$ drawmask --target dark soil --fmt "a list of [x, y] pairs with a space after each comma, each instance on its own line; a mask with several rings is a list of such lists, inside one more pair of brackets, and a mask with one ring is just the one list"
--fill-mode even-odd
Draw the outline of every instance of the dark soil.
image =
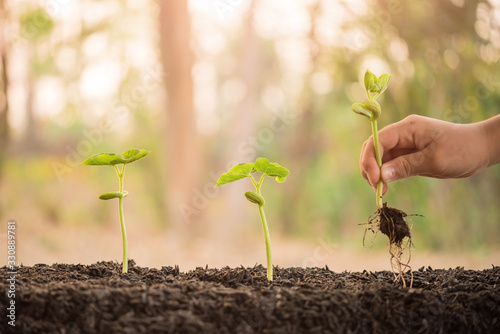
[[[479, 271], [465, 270], [460, 268], [444, 270], [422, 269], [413, 272], [413, 288], [405, 288], [395, 282], [391, 271], [373, 272], [353, 272], [335, 273], [326, 268], [275, 268], [275, 279], [271, 284], [266, 281], [266, 270], [261, 266], [250, 268], [197, 269], [183, 274], [178, 268], [166, 267], [155, 269], [136, 267], [131, 260], [129, 274], [122, 274], [120, 263], [103, 262], [88, 266], [59, 264], [18, 268], [16, 287], [16, 332], [21, 333], [500, 333], [500, 267]], [[2, 291], [8, 291], [7, 268], [0, 269]], [[0, 333], [14, 332], [3, 315], [0, 325]], [[0, 302], [4, 311], [9, 300], [6, 294], [1, 293]]]
[[388, 207], [386, 202], [384, 203], [382, 208], [379, 212], [380, 225], [379, 227], [381, 232], [386, 235], [389, 239], [390, 243], [395, 244], [398, 246], [401, 246], [404, 238], [411, 238], [410, 228], [407, 223], [406, 219], [408, 215], [404, 212], [395, 208]]

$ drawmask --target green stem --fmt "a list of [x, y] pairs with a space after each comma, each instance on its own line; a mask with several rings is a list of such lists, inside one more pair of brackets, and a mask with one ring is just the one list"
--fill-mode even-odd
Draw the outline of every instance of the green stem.
[[257, 191], [260, 195], [260, 186], [261, 186], [266, 175], [267, 174], [262, 174], [260, 179], [259, 180], [258, 187], [258, 191]]
[[260, 184], [258, 185], [252, 175], [248, 176], [250, 177], [252, 183], [256, 189], [260, 188]]
[[[379, 141], [378, 135], [377, 120], [371, 120], [374, 145], [375, 152], [377, 164], [380, 169], [382, 165], [382, 163]], [[376, 199], [377, 207], [381, 210], [383, 206], [382, 197], [383, 183], [381, 178], [380, 178], [377, 184], [376, 191]]]
[[122, 234], [123, 250], [123, 267], [122, 272], [127, 274], [128, 270], [128, 256], [127, 237], [126, 228], [125, 226], [123, 210], [123, 198], [119, 198], [119, 206], [120, 218]]
[[[272, 255], [271, 249], [269, 229], [263, 207], [263, 205], [259, 205], [259, 212], [262, 224], [265, 240], [266, 249], [267, 269], [267, 279], [270, 283], [273, 279]], [[263, 174], [260, 179], [256, 186], [256, 192], [261, 195], [260, 189], [265, 176], [265, 174]]]
[[262, 223], [265, 239], [266, 250], [267, 266], [267, 277], [268, 281], [272, 281], [273, 279], [272, 255], [271, 251], [269, 231], [265, 215], [264, 210], [262, 205], [259, 205], [259, 211]]
[[[127, 274], [128, 270], [128, 251], [127, 236], [125, 223], [124, 219], [123, 204], [123, 197], [119, 197], [119, 212], [121, 227], [122, 235], [123, 251], [123, 255], [122, 272]], [[121, 173], [118, 169], [118, 167], [114, 166], [117, 172], [119, 179], [119, 190], [122, 194], [124, 193], [123, 186], [124, 173], [125, 167], [124, 163]]]

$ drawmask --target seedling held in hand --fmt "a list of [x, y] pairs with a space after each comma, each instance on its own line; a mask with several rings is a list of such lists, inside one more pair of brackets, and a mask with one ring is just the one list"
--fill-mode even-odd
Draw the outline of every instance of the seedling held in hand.
[[[379, 104], [376, 100], [386, 89], [392, 76], [391, 74], [383, 74], [378, 78], [371, 72], [367, 70], [364, 77], [364, 83], [366, 92], [368, 99], [364, 104], [357, 102], [352, 105], [352, 110], [357, 113], [366, 117], [370, 120], [372, 127], [372, 131], [375, 149], [376, 160], [379, 168], [381, 168], [382, 164], [378, 134], [377, 120], [381, 114], [381, 108]], [[377, 184], [376, 197], [376, 202], [379, 209], [383, 208], [382, 199], [382, 193], [383, 183], [380, 179]]]
[[[102, 200], [106, 200], [118, 198], [119, 204], [119, 213], [121, 226], [123, 246], [123, 273], [128, 273], [128, 253], [127, 236], [123, 211], [123, 198], [127, 196], [128, 192], [124, 190], [124, 182], [125, 168], [127, 164], [134, 162], [146, 156], [149, 152], [142, 149], [132, 149], [120, 155], [112, 153], [103, 153], [94, 155], [81, 163], [82, 165], [101, 166], [113, 166], [119, 179], [119, 191], [115, 192], [108, 192], [98, 196]], [[122, 165], [121, 170], [117, 165], [121, 164]]]
[[[407, 214], [397, 209], [388, 207], [382, 200], [382, 195], [383, 183], [381, 179], [377, 182], [376, 193], [376, 197], [377, 211], [371, 216], [366, 224], [365, 235], [368, 229], [376, 233], [379, 230], [389, 238], [390, 246], [391, 262], [396, 281], [401, 279], [405, 287], [406, 285], [403, 275], [404, 269], [412, 270], [409, 265], [410, 255], [406, 263], [401, 263], [401, 258], [403, 251], [407, 246], [411, 246], [411, 239], [410, 226], [406, 223]], [[352, 105], [352, 110], [356, 113], [367, 117], [371, 122], [375, 153], [377, 164], [380, 169], [382, 166], [382, 161], [379, 142], [377, 121], [381, 114], [381, 108], [379, 104], [376, 100], [387, 88], [392, 75], [390, 74], [384, 74], [377, 78], [373, 73], [367, 70], [364, 77], [364, 83], [365, 89], [368, 99], [363, 103], [357, 102]], [[403, 244], [405, 237], [407, 242]], [[412, 284], [412, 279], [410, 285]]]
[[[217, 182], [216, 186], [219, 186], [249, 177], [256, 191], [247, 191], [244, 196], [251, 202], [258, 205], [259, 212], [262, 223], [265, 239], [267, 263], [267, 277], [268, 281], [272, 281], [273, 277], [272, 256], [271, 251], [269, 231], [263, 207], [265, 203], [265, 201], [261, 193], [261, 186], [266, 176], [274, 177], [278, 183], [284, 182], [289, 174], [289, 170], [276, 163], [271, 163], [265, 158], [258, 158], [255, 163], [241, 163], [230, 168], [228, 172], [221, 175]], [[262, 173], [258, 182], [252, 174], [256, 172]]]

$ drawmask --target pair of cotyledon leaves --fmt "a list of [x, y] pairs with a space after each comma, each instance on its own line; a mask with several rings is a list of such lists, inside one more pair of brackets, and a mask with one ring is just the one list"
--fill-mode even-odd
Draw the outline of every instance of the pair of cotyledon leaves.
[[[102, 153], [94, 155], [81, 163], [82, 165], [101, 166], [113, 166], [119, 164], [128, 164], [138, 160], [145, 156], [150, 152], [143, 149], [133, 149], [125, 152], [121, 155], [113, 153]], [[108, 192], [101, 195], [98, 197], [102, 200], [108, 200], [116, 198], [123, 198], [127, 196], [128, 192], [125, 191], [121, 192]]]
[[150, 152], [143, 149], [133, 149], [125, 152], [121, 155], [113, 153], [102, 153], [94, 155], [81, 163], [83, 165], [106, 166], [121, 164], [126, 164], [131, 163], [140, 159], [147, 155]]
[[378, 95], [382, 94], [387, 88], [390, 80], [392, 76], [391, 74], [383, 74], [379, 77], [377, 78], [368, 68], [365, 74], [364, 79], [364, 83], [366, 91], [372, 93], [378, 93]]
[[217, 181], [216, 186], [219, 186], [236, 181], [250, 176], [251, 173], [258, 172], [264, 173], [266, 175], [271, 177], [275, 177], [276, 181], [280, 183], [284, 182], [289, 174], [289, 170], [283, 167], [276, 163], [271, 163], [268, 159], [264, 158], [258, 158], [255, 163], [240, 163], [230, 168], [228, 172], [221, 175]]

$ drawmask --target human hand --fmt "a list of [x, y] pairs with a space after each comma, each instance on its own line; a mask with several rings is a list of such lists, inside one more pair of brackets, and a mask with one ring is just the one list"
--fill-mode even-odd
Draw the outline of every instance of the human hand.
[[363, 143], [360, 159], [360, 167], [362, 175], [375, 190], [380, 177], [384, 183], [383, 195], [387, 190], [386, 183], [416, 175], [437, 178], [460, 178], [472, 176], [490, 165], [490, 150], [488, 144], [488, 134], [483, 122], [468, 124], [456, 124], [431, 118], [415, 115], [411, 115], [398, 122], [390, 125], [379, 131], [379, 137], [382, 160], [382, 169], [378, 167], [375, 156], [373, 138], [371, 137]]

